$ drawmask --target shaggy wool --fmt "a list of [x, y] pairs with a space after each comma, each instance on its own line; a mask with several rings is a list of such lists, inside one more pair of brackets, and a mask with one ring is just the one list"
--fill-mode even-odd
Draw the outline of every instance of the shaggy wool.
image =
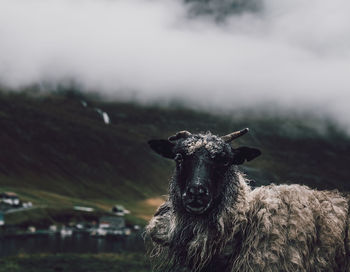
[[146, 237], [150, 238], [152, 246], [150, 253], [156, 271], [182, 271], [201, 272], [218, 271], [223, 272], [274, 271], [310, 271], [314, 272], [350, 271], [349, 212], [348, 197], [336, 191], [317, 191], [301, 185], [273, 185], [259, 187], [252, 190], [244, 176], [235, 169], [228, 174], [232, 181], [226, 188], [222, 203], [210, 214], [194, 216], [177, 210], [171, 187], [169, 199], [159, 209], [146, 228]]

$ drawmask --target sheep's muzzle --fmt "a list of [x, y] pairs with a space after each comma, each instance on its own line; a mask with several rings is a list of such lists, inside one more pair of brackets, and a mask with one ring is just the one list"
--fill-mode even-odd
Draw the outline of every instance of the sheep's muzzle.
[[187, 212], [194, 214], [201, 214], [207, 211], [211, 205], [212, 199], [209, 193], [209, 191], [205, 186], [199, 185], [193, 185], [189, 187], [188, 187], [186, 191], [182, 196], [183, 204]]

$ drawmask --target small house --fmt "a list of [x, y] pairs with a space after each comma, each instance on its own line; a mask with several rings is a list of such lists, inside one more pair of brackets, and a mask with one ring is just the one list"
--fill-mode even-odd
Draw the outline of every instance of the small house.
[[101, 228], [121, 229], [123, 228], [125, 228], [125, 220], [123, 217], [113, 216], [102, 216], [99, 221], [99, 224]]
[[0, 194], [0, 201], [7, 204], [11, 206], [17, 207], [20, 206], [21, 202], [17, 194], [13, 192], [5, 192]]
[[116, 205], [112, 208], [112, 212], [119, 216], [124, 216], [126, 214], [130, 214], [130, 211], [125, 209], [124, 206], [120, 205]]

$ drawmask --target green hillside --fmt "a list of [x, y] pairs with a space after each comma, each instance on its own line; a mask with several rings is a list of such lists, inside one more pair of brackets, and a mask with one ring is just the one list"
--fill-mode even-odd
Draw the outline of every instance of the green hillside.
[[138, 253], [102, 254], [60, 254], [50, 255], [46, 254], [34, 255], [26, 255], [22, 254], [18, 256], [7, 257], [0, 260], [0, 272], [53, 272], [62, 271], [69, 272], [67, 271], [82, 272], [103, 272], [107, 271], [120, 272], [142, 272], [151, 271], [149, 262], [144, 254], [136, 252]]
[[[66, 90], [52, 93], [28, 92], [10, 93], [3, 91], [0, 95], [0, 191], [15, 191], [24, 199], [54, 210], [63, 210], [75, 205], [91, 206], [101, 210], [109, 210], [111, 206], [117, 203], [123, 204], [130, 210], [135, 218], [148, 218], [160, 201], [159, 197], [166, 194], [168, 180], [173, 166], [172, 162], [163, 159], [152, 153], [146, 144], [149, 139], [167, 137], [177, 131], [186, 129], [192, 132], [209, 131], [218, 134], [224, 134], [247, 126], [251, 129], [251, 133], [237, 141], [236, 145], [248, 145], [260, 148], [264, 154], [253, 162], [245, 165], [244, 169], [255, 182], [254, 185], [273, 183], [302, 183], [318, 189], [337, 188], [350, 191], [349, 172], [346, 166], [349, 164], [350, 140], [344, 131], [329, 120], [323, 120], [307, 115], [293, 115], [268, 113], [262, 110], [233, 112], [222, 114], [213, 114], [176, 105], [141, 105], [133, 103], [113, 101], [105, 101], [95, 96], [84, 96], [74, 91]], [[111, 119], [111, 124], [105, 124], [101, 116], [95, 108], [105, 111]]]

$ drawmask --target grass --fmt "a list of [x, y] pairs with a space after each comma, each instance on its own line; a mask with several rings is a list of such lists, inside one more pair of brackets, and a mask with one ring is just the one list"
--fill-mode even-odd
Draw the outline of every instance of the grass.
[[81, 272], [104, 272], [108, 271], [119, 272], [147, 272], [151, 271], [149, 262], [144, 253], [136, 253], [108, 254], [58, 254], [52, 255], [48, 254], [32, 255], [21, 255], [13, 257], [7, 257], [0, 260], [0, 272]]

